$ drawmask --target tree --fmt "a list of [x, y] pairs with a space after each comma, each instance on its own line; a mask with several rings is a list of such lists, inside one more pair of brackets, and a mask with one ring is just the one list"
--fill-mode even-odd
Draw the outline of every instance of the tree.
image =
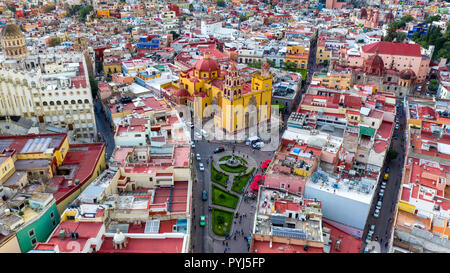
[[89, 13], [93, 10], [93, 7], [91, 6], [88, 6], [84, 7], [84, 8], [80, 10], [80, 16], [82, 21], [86, 21], [86, 18]]
[[225, 1], [223, 0], [217, 0], [217, 6], [221, 7], [225, 7]]
[[57, 37], [51, 39], [49, 45], [51, 46], [49, 47], [54, 47], [60, 45], [61, 43], [61, 39]]
[[397, 32], [396, 35], [396, 42], [402, 43], [406, 38], [407, 36], [405, 32]]
[[396, 150], [390, 149], [389, 148], [387, 155], [388, 160], [392, 160], [396, 158], [398, 156], [398, 152]]
[[173, 36], [174, 41], [176, 39], [181, 35], [176, 32], [172, 30], [171, 32], [170, 30], [170, 34], [174, 35]]
[[94, 78], [90, 76], [89, 75], [89, 80], [91, 88], [92, 97], [95, 98], [97, 95], [99, 89], [98, 88], [98, 81]]
[[15, 14], [16, 12], [16, 7], [14, 5], [10, 5], [9, 7], [8, 5], [8, 9]]
[[383, 37], [383, 41], [387, 41], [389, 42], [393, 41], [396, 36], [397, 27], [396, 26], [395, 22], [391, 22], [388, 27], [386, 36]]
[[54, 6], [46, 6], [44, 10], [46, 14], [47, 13], [50, 13], [51, 11], [56, 9], [56, 7]]
[[246, 21], [248, 19], [246, 15], [241, 15], [239, 18], [241, 22]]
[[192, 12], [194, 11], [194, 7], [192, 3], [190, 4], [189, 5], [189, 11]]
[[434, 21], [439, 21], [441, 20], [441, 16], [439, 15], [433, 15], [435, 16], [431, 16], [425, 19], [424, 23], [432, 23]]
[[428, 86], [428, 89], [431, 91], [437, 91], [437, 90], [439, 86], [438, 82], [435, 80], [431, 80]]

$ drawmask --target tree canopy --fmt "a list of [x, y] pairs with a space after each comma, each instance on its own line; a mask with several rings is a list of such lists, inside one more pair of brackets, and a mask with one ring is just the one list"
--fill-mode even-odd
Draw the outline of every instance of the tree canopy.
[[421, 45], [422, 47], [427, 48], [431, 45], [435, 46], [432, 58], [434, 59], [445, 58], [450, 58], [450, 27], [447, 27], [447, 29], [443, 34], [440, 27], [431, 26], [426, 35], [422, 35], [415, 33], [411, 39], [415, 42]]

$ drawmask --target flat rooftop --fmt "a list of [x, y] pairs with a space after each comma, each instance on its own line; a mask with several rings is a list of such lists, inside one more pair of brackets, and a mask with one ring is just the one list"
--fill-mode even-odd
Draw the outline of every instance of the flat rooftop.
[[106, 237], [104, 240], [100, 249], [97, 253], [182, 253], [183, 251], [184, 238], [133, 238], [127, 237], [127, 246], [122, 249], [115, 249], [112, 241], [113, 237]]
[[57, 133], [55, 134], [41, 134], [37, 135], [31, 134], [32, 135], [9, 136], [0, 136], [0, 152], [6, 149], [10, 149], [15, 150], [18, 154], [32, 153], [43, 153], [50, 149], [59, 149], [63, 142], [67, 136], [65, 133]]

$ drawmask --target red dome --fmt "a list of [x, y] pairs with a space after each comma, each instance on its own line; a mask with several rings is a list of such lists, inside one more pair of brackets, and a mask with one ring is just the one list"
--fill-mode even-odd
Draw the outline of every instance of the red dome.
[[376, 53], [376, 54], [369, 57], [364, 63], [364, 72], [366, 72], [370, 74], [375, 74], [380, 76], [383, 74], [384, 70], [384, 63], [382, 58]]
[[187, 90], [183, 88], [184, 89], [180, 89], [176, 90], [175, 95], [174, 93], [175, 97], [184, 97], [188, 96], [188, 94]]
[[403, 70], [400, 74], [400, 78], [404, 80], [409, 80], [416, 79], [416, 75], [414, 71], [411, 69], [407, 69]]
[[210, 58], [209, 55], [205, 55], [202, 59], [198, 60], [195, 66], [195, 70], [199, 71], [200, 72], [209, 72], [216, 71], [220, 70], [220, 66], [218, 64], [215, 60]]

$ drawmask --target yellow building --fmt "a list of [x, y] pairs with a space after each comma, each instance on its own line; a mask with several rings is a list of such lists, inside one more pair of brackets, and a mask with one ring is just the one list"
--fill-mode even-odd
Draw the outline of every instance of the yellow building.
[[[228, 72], [221, 70], [217, 62], [209, 57], [209, 55], [205, 55], [203, 59], [199, 60], [194, 67], [180, 73], [180, 80], [179, 89], [184, 89], [193, 100], [188, 104], [193, 109], [194, 119], [201, 119], [208, 118], [214, 115], [214, 124], [216, 128], [220, 128], [224, 131], [230, 133], [234, 133], [270, 119], [270, 115], [272, 92], [272, 76], [269, 71], [270, 66], [266, 61], [262, 66], [262, 70], [254, 73], [251, 80], [251, 86], [244, 84], [235, 66], [231, 67]], [[212, 105], [217, 105], [217, 107], [208, 108]]]
[[309, 48], [306, 47], [302, 45], [297, 45], [293, 46], [287, 46], [287, 53], [285, 57], [285, 62], [295, 63], [297, 66], [297, 68], [306, 69], [307, 67], [309, 56]]
[[109, 74], [121, 73], [122, 71], [122, 63], [119, 57], [117, 56], [108, 56], [110, 57], [105, 57], [103, 63], [103, 69], [104, 73]]
[[102, 10], [97, 10], [96, 13], [97, 17], [105, 17], [109, 18], [110, 16], [110, 14], [109, 9], [104, 9]]
[[10, 155], [6, 155], [0, 154], [0, 185], [6, 181], [14, 172], [15, 170], [14, 166], [14, 162], [11, 156]]
[[327, 49], [324, 42], [319, 41], [317, 46], [316, 57], [316, 63], [324, 63], [325, 61], [329, 62], [331, 58], [332, 52], [331, 50], [327, 50]]
[[351, 73], [336, 73], [338, 72], [331, 73], [327, 73], [315, 72], [312, 77], [311, 84], [314, 85], [318, 85], [339, 90], [346, 90], [350, 88], [351, 77]]

